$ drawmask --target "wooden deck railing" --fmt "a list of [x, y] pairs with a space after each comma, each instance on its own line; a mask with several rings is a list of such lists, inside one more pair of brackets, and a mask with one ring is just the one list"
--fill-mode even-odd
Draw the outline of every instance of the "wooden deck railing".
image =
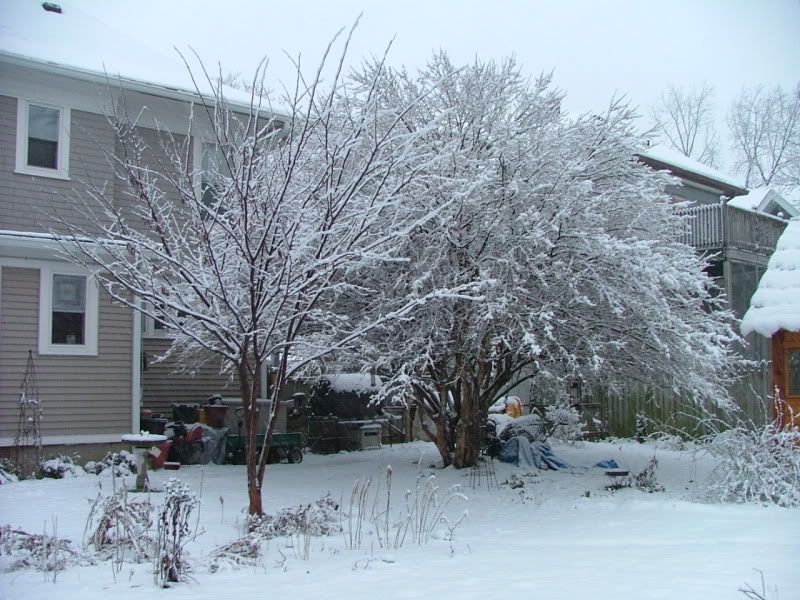
[[681, 241], [701, 250], [720, 250], [726, 248], [732, 248], [767, 256], [771, 254], [786, 225], [785, 221], [777, 217], [736, 208], [722, 203], [711, 205], [701, 205], [679, 209], [679, 213], [688, 217]]

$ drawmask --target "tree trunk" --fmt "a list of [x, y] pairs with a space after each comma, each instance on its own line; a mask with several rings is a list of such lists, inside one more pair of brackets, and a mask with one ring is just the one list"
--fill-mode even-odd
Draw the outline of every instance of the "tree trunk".
[[258, 432], [258, 411], [256, 394], [244, 359], [239, 365], [238, 371], [243, 412], [243, 419], [246, 426], [246, 468], [249, 504], [248, 509], [248, 515], [263, 515], [263, 510], [261, 488], [261, 483], [258, 476], [257, 438]]
[[435, 421], [436, 427], [436, 435], [434, 441], [442, 459], [443, 467], [446, 467], [452, 464], [452, 454], [450, 446], [448, 442], [449, 437], [448, 432], [448, 421], [446, 411], [442, 410]]
[[458, 468], [474, 466], [479, 458], [481, 446], [481, 413], [479, 403], [479, 397], [472, 385], [462, 379], [461, 402], [458, 425], [456, 429], [455, 452], [454, 465]]

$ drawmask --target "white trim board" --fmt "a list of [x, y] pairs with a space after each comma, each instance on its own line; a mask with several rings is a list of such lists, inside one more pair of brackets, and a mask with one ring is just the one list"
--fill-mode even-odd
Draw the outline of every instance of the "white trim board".
[[[130, 433], [128, 432], [113, 434], [95, 434], [73, 435], [42, 436], [42, 445], [64, 445], [81, 444], [104, 443], [113, 443], [117, 442], [122, 443], [122, 436]], [[14, 445], [14, 438], [8, 437], [0, 437], [0, 447], [8, 447]]]

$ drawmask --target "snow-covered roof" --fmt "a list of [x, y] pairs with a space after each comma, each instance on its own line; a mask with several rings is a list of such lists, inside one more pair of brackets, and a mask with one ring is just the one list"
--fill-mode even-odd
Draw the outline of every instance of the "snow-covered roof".
[[750, 306], [741, 323], [741, 331], [744, 336], [754, 331], [766, 337], [770, 337], [779, 330], [800, 331], [800, 216], [790, 220], [778, 241], [774, 252], [751, 300]]
[[740, 194], [746, 192], [744, 182], [718, 170], [686, 156], [674, 149], [661, 145], [654, 145], [638, 153], [642, 158], [657, 162], [667, 167], [673, 167], [687, 173], [695, 174], [705, 179], [723, 184], [723, 185], [738, 189]]
[[[106, 76], [127, 86], [146, 87], [148, 92], [168, 96], [183, 95], [196, 96], [198, 87], [203, 95], [212, 93], [211, 87], [200, 72], [199, 64], [191, 56], [187, 57], [197, 76], [197, 88], [178, 53], [171, 55], [159, 53], [141, 40], [126, 34], [124, 24], [107, 23], [81, 10], [80, 3], [68, 0], [56, 0], [48, 4], [57, 6], [61, 12], [44, 10], [42, 0], [16, 0], [0, 3], [0, 56], [6, 60], [22, 61], [36, 67], [91, 81], [104, 81]], [[244, 106], [251, 104], [249, 93], [224, 86], [226, 100]], [[213, 78], [217, 71], [213, 65], [208, 68]]]
[[772, 190], [769, 188], [758, 188], [750, 191], [746, 194], [732, 199], [728, 202], [728, 206], [749, 210], [758, 210], [761, 206], [763, 202]]
[[763, 187], [752, 190], [747, 194], [733, 198], [728, 201], [728, 205], [742, 209], [757, 212], [768, 212], [769, 205], [774, 203], [784, 214], [785, 218], [800, 216], [800, 211], [781, 194], [769, 187]]

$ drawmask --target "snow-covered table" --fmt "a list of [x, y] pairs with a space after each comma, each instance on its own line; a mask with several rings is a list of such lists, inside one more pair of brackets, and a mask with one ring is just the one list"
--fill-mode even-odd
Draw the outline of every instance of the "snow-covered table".
[[124, 434], [122, 437], [122, 442], [131, 444], [133, 452], [137, 460], [137, 472], [136, 485], [135, 489], [138, 491], [149, 491], [149, 482], [147, 472], [147, 454], [151, 447], [162, 443], [167, 440], [166, 436], [158, 434], [152, 434], [145, 432], [138, 434]]

